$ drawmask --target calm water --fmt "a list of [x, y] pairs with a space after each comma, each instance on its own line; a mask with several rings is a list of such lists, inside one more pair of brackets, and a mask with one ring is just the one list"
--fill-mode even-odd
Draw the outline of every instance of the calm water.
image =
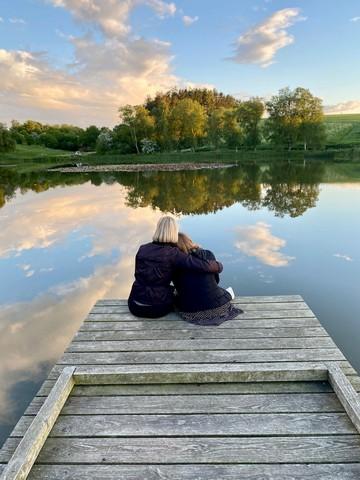
[[360, 249], [360, 183], [324, 183], [325, 174], [323, 166], [304, 166], [275, 165], [270, 168], [251, 166], [212, 171], [188, 172], [154, 172], [141, 174], [67, 175], [56, 174], [19, 176], [3, 170], [0, 175], [0, 444], [4, 440], [96, 300], [103, 297], [126, 298], [133, 279], [134, 256], [139, 245], [150, 240], [155, 225], [162, 212], [172, 212], [179, 217], [181, 228], [202, 245], [214, 251], [224, 265], [222, 280], [224, 286], [232, 285], [238, 295], [301, 294], [356, 368], [360, 369], [359, 339], [360, 335]]

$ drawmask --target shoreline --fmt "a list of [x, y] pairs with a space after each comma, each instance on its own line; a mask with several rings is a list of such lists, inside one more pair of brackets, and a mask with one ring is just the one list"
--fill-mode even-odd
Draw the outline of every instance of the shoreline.
[[127, 164], [105, 165], [96, 165], [52, 168], [47, 170], [49, 172], [74, 173], [85, 173], [108, 172], [133, 172], [156, 171], [172, 171], [191, 170], [214, 169], [227, 168], [236, 166], [236, 163], [228, 164], [217, 162], [212, 163], [173, 163], [161, 164], [157, 163], [149, 164]]

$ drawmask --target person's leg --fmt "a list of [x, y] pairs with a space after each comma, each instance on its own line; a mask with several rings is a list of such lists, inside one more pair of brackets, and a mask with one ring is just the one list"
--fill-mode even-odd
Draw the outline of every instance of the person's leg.
[[172, 305], [164, 305], [166, 306], [158, 305], [148, 306], [144, 305], [140, 305], [136, 304], [133, 300], [129, 299], [128, 304], [129, 309], [132, 314], [138, 317], [147, 318], [159, 318], [164, 316], [173, 311]]

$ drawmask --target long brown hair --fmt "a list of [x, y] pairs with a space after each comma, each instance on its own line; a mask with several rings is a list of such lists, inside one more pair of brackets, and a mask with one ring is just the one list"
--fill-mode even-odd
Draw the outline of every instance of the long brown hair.
[[187, 254], [189, 254], [191, 251], [199, 248], [199, 244], [194, 243], [190, 237], [183, 233], [179, 232], [177, 245], [180, 250]]

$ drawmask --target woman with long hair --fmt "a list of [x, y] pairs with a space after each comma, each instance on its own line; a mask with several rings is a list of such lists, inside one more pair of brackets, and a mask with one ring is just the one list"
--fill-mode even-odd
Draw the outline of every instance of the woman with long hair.
[[214, 259], [199, 258], [185, 253], [178, 248], [178, 227], [175, 219], [169, 216], [164, 216], [159, 220], [151, 243], [140, 246], [136, 256], [135, 265], [135, 278], [128, 301], [130, 312], [139, 317], [156, 318], [161, 317], [173, 311], [174, 297], [174, 288], [171, 284], [176, 274], [183, 271], [217, 274], [222, 271], [222, 264]]
[[[226, 290], [219, 286], [219, 272], [207, 273], [196, 271], [182, 270], [176, 272], [174, 283], [176, 291], [175, 303], [181, 317], [185, 320], [189, 322], [201, 325], [218, 325], [226, 321], [234, 318], [243, 312], [242, 310], [234, 307], [231, 302], [233, 297], [231, 293], [232, 289]], [[215, 256], [211, 251], [202, 249], [187, 236], [183, 233], [179, 233], [178, 238], [178, 245], [180, 249], [191, 258], [206, 261], [216, 261]]]

